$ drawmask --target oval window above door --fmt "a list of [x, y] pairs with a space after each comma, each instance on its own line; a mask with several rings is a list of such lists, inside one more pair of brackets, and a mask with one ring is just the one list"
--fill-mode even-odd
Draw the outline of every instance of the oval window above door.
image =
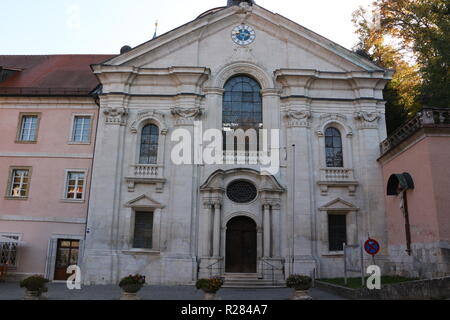
[[257, 196], [257, 190], [255, 186], [251, 183], [247, 181], [239, 180], [233, 182], [228, 185], [227, 190], [227, 194], [228, 198], [234, 202], [242, 204], [252, 202]]

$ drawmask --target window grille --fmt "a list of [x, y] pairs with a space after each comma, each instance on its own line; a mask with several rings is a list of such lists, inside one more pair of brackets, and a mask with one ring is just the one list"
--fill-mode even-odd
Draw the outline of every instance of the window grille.
[[[9, 242], [0, 242], [0, 266], [16, 267], [17, 263], [17, 257], [18, 245], [17, 243]], [[2, 238], [8, 238], [14, 240], [20, 240], [19, 236], [9, 235], [1, 235]]]
[[254, 200], [257, 196], [257, 190], [255, 186], [251, 183], [246, 181], [235, 181], [230, 184], [227, 188], [227, 194], [228, 198], [234, 202], [239, 203], [248, 203]]

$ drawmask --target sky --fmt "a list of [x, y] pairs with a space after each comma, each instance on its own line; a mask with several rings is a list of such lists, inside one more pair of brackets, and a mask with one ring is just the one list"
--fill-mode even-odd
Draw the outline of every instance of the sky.
[[[159, 21], [158, 34], [162, 34], [190, 21], [206, 10], [216, 7], [226, 5], [227, 0], [48, 0], [0, 0], [0, 10], [3, 14], [0, 20], [0, 55], [15, 54], [117, 54], [123, 45], [136, 46], [152, 38], [155, 30], [155, 22]], [[360, 6], [367, 6], [374, 0], [256, 0], [257, 4], [271, 11], [282, 15], [306, 27], [349, 49], [356, 45], [357, 39], [351, 18], [352, 12]]]

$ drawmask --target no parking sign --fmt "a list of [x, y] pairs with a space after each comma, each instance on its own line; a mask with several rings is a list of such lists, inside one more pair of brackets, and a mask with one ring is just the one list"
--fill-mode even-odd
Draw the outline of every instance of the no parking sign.
[[379, 253], [380, 249], [380, 246], [378, 242], [374, 239], [369, 238], [365, 243], [364, 246], [365, 251], [370, 255], [374, 256]]

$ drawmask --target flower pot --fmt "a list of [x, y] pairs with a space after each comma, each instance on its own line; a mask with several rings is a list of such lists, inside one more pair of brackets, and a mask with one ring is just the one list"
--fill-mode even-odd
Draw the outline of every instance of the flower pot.
[[142, 285], [140, 284], [126, 284], [128, 285], [124, 285], [121, 287], [124, 292], [129, 293], [135, 294], [136, 293], [142, 288]]
[[42, 292], [39, 290], [35, 291], [31, 291], [27, 289], [26, 288], [25, 294], [23, 300], [41, 300], [41, 298]]
[[308, 290], [298, 290], [296, 289], [293, 298], [292, 296], [292, 300], [312, 300], [312, 296], [311, 298], [308, 294]]
[[205, 291], [204, 301], [205, 300], [216, 300], [216, 293], [214, 292], [209, 292]]
[[142, 299], [137, 296], [137, 293], [130, 293], [123, 291], [121, 296], [120, 300], [140, 300]]
[[121, 287], [123, 291], [121, 296], [120, 300], [139, 300], [141, 299], [137, 296], [137, 292], [142, 288], [142, 285], [140, 284], [126, 284], [128, 285], [124, 285]]

